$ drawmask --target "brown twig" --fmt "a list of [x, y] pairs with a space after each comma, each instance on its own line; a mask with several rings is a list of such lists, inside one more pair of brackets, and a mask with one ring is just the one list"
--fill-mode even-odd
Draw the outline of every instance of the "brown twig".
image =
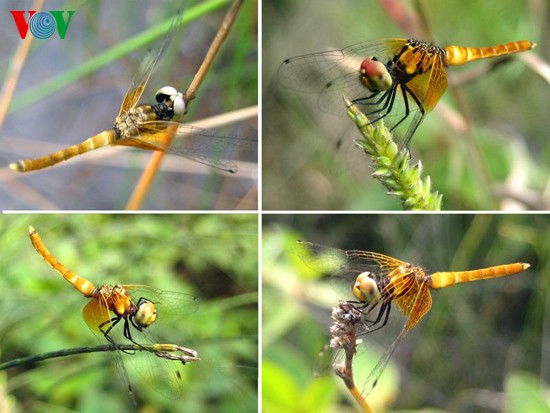
[[[188, 108], [196, 92], [209, 70], [217, 54], [228, 34], [234, 22], [242, 4], [243, 0], [236, 0], [226, 15], [200, 67], [188, 88], [185, 95], [186, 103]], [[164, 157], [165, 153], [161, 151], [156, 151], [152, 156], [150, 161], [139, 180], [126, 206], [127, 210], [135, 210], [140, 207], [147, 193]]]
[[349, 391], [361, 408], [363, 412], [368, 413], [375, 413], [374, 412], [360, 391], [355, 385], [353, 375], [353, 359], [356, 354], [357, 340], [357, 324], [363, 325], [362, 313], [352, 304], [344, 301], [340, 302], [338, 306], [333, 308], [332, 317], [334, 322], [330, 329], [331, 336], [330, 347], [334, 350], [343, 349], [345, 354], [345, 359], [344, 363], [340, 363], [334, 362], [333, 369], [337, 376], [341, 378]]

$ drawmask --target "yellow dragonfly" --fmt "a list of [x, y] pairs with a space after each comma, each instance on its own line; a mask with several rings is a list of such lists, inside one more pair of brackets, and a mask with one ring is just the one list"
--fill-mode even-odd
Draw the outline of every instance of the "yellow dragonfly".
[[142, 104], [137, 106], [152, 73], [177, 31], [180, 14], [173, 19], [172, 24], [156, 53], [150, 53], [134, 78], [123, 100], [112, 129], [104, 131], [82, 142], [56, 152], [32, 159], [21, 160], [8, 165], [13, 171], [26, 172], [46, 168], [87, 152], [110, 145], [122, 145], [147, 150], [160, 151], [185, 157], [197, 162], [228, 172], [235, 173], [238, 169], [237, 164], [231, 159], [233, 152], [239, 149], [247, 150], [255, 147], [258, 143], [252, 139], [224, 134], [211, 130], [185, 125], [172, 119], [186, 113], [187, 100], [183, 93], [170, 86], [163, 87], [157, 91], [154, 104]]
[[390, 38], [363, 42], [338, 50], [315, 53], [290, 58], [284, 61], [279, 68], [278, 75], [282, 84], [289, 88], [302, 92], [319, 94], [318, 102], [321, 109], [330, 113], [345, 115], [346, 111], [342, 102], [342, 94], [354, 103], [365, 107], [365, 113], [373, 123], [381, 119], [393, 130], [403, 123], [408, 116], [414, 115], [405, 136], [404, 144], [407, 148], [414, 133], [427, 114], [434, 108], [447, 88], [447, 80], [446, 67], [451, 66], [462, 65], [476, 60], [507, 55], [529, 50], [535, 47], [535, 43], [528, 41], [517, 41], [490, 47], [472, 47], [454, 46], [440, 47], [432, 43], [415, 39], [397, 39]]
[[[380, 376], [397, 346], [408, 332], [415, 327], [431, 308], [432, 302], [430, 290], [447, 288], [456, 284], [511, 275], [524, 271], [531, 266], [526, 263], [514, 263], [473, 270], [457, 272], [437, 272], [431, 273], [422, 267], [374, 252], [355, 250], [345, 251], [299, 240], [293, 247], [294, 252], [309, 267], [318, 272], [331, 274], [333, 281], [340, 287], [348, 290], [355, 298], [343, 302], [351, 311], [346, 317], [353, 317], [353, 313], [358, 314], [354, 322], [357, 324], [356, 338], [382, 328], [387, 324], [393, 301], [406, 320], [399, 334], [380, 359], [367, 379], [364, 387], [367, 394], [374, 388]], [[327, 372], [342, 352], [342, 348], [338, 346], [338, 337], [333, 333], [331, 344], [323, 349], [317, 361], [316, 372], [322, 374]]]
[[[144, 379], [148, 383], [158, 392], [169, 398], [179, 398], [183, 390], [183, 382], [178, 367], [178, 361], [184, 364], [198, 360], [197, 351], [173, 344], [159, 344], [152, 332], [158, 319], [168, 320], [170, 316], [182, 322], [185, 316], [196, 311], [199, 305], [195, 297], [182, 293], [166, 291], [143, 285], [106, 285], [97, 286], [91, 281], [77, 274], [63, 265], [49, 250], [35, 229], [31, 226], [29, 232], [31, 243], [47, 264], [57, 272], [89, 301], [83, 308], [82, 315], [88, 327], [101, 338], [120, 349], [113, 352], [114, 364], [131, 397], [135, 402], [135, 398], [120, 352], [128, 354], [125, 358]], [[135, 345], [146, 351], [136, 352], [121, 349], [128, 344]]]

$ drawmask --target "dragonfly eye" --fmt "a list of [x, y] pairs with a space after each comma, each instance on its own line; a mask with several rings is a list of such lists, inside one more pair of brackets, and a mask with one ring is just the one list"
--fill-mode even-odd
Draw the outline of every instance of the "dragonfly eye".
[[362, 84], [368, 89], [373, 92], [379, 92], [389, 90], [392, 86], [393, 80], [385, 65], [374, 58], [368, 57], [361, 62], [360, 71], [360, 79]]
[[175, 115], [181, 115], [185, 112], [186, 106], [185, 101], [182, 94], [179, 91], [173, 98], [173, 110]]
[[167, 102], [174, 99], [174, 96], [178, 95], [178, 91], [173, 87], [169, 86], [164, 86], [156, 92], [155, 97], [156, 101], [160, 103], [165, 102]]
[[155, 322], [157, 317], [157, 311], [154, 303], [145, 299], [140, 305], [134, 317], [135, 323], [139, 326], [145, 328], [149, 326]]
[[371, 276], [371, 272], [363, 272], [357, 276], [355, 283], [353, 287], [353, 292], [356, 298], [362, 302], [369, 304], [377, 301], [380, 297], [380, 292], [377, 285], [375, 280]]
[[177, 91], [174, 87], [169, 86], [165, 86], [156, 92], [155, 98], [158, 103], [166, 103], [171, 102], [172, 109], [175, 115], [182, 115], [185, 111], [186, 106], [184, 98], [182, 93]]

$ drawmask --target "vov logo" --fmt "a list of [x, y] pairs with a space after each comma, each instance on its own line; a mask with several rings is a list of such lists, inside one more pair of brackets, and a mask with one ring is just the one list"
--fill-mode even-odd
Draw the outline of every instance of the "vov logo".
[[[75, 11], [70, 11], [52, 10], [49, 12], [37, 12], [33, 10], [27, 11], [28, 15], [27, 21], [25, 18], [25, 10], [12, 10], [11, 13], [20, 35], [21, 39], [25, 39], [29, 30], [36, 39], [46, 39], [52, 36], [57, 28], [57, 31], [61, 39], [64, 39], [66, 34], [72, 17]], [[67, 13], [65, 21], [64, 17], [64, 13]]]

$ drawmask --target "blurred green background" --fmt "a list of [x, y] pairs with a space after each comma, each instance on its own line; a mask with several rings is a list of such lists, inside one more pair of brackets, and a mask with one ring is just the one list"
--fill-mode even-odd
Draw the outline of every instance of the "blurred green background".
[[[312, 367], [321, 347], [327, 342], [331, 308], [344, 298], [326, 277], [309, 269], [290, 249], [299, 239], [343, 249], [358, 249], [374, 251], [425, 267], [429, 272], [473, 269], [514, 262], [526, 262], [532, 264], [529, 270], [513, 276], [462, 284], [432, 292], [433, 308], [401, 342], [381, 376], [378, 384], [367, 400], [377, 412], [393, 411], [514, 412], [549, 412], [550, 406], [547, 397], [550, 370], [546, 354], [549, 339], [547, 302], [550, 296], [550, 217], [546, 215], [374, 215], [269, 215], [263, 217], [263, 360], [262, 364], [263, 406], [265, 413], [294, 412], [353, 412], [358, 410], [341, 380], [332, 374], [318, 378], [312, 376]], [[388, 325], [364, 338], [368, 342], [361, 346], [354, 367], [357, 386], [361, 388], [381, 352], [396, 338], [404, 323], [394, 307]]]
[[177, 324], [163, 325], [158, 319], [162, 342], [179, 344], [197, 350], [202, 360], [183, 367], [184, 393], [180, 400], [170, 400], [157, 393], [139, 377], [130, 378], [140, 406], [132, 406], [122, 380], [109, 363], [107, 353], [95, 353], [48, 360], [31, 367], [23, 366], [0, 372], [0, 412], [58, 412], [62, 411], [161, 412], [257, 412], [258, 299], [257, 272], [257, 216], [249, 214], [235, 215], [25, 215], [0, 217], [0, 258], [2, 273], [0, 280], [0, 349], [2, 361], [50, 351], [100, 344], [82, 319], [81, 312], [87, 300], [46, 264], [33, 248], [28, 235], [28, 225], [34, 226], [52, 253], [70, 269], [98, 284], [143, 284], [166, 290], [191, 294], [199, 298], [199, 309], [195, 313], [181, 315]]
[[[316, 2], [266, 0], [263, 4], [263, 192], [264, 208], [280, 210], [391, 210], [401, 208], [398, 199], [387, 195], [385, 189], [371, 177], [370, 159], [352, 144], [359, 135], [350, 119], [323, 112], [318, 108], [317, 95], [296, 92], [281, 85], [276, 72], [284, 59], [304, 54], [340, 49], [360, 42], [384, 38], [408, 38], [414, 34], [403, 31], [382, 5], [410, 8], [416, 17], [423, 16], [428, 34], [425, 38], [441, 45], [486, 46], [524, 39], [539, 43], [533, 54], [548, 59], [548, 3], [507, 0], [497, 2], [461, 1], [386, 1], [321, 0]], [[434, 111], [429, 114], [413, 136], [411, 147], [413, 161], [421, 160], [426, 174], [431, 177], [434, 189], [443, 194], [443, 209], [484, 210], [519, 208], [548, 210], [548, 200], [541, 194], [548, 182], [550, 154], [547, 143], [546, 114], [550, 112], [549, 85], [521, 61], [525, 54], [486, 73], [482, 72], [493, 63], [490, 59], [447, 69], [450, 86]], [[455, 126], [460, 117], [466, 118], [471, 131], [458, 131]], [[458, 87], [451, 86], [468, 76], [473, 76]]]

